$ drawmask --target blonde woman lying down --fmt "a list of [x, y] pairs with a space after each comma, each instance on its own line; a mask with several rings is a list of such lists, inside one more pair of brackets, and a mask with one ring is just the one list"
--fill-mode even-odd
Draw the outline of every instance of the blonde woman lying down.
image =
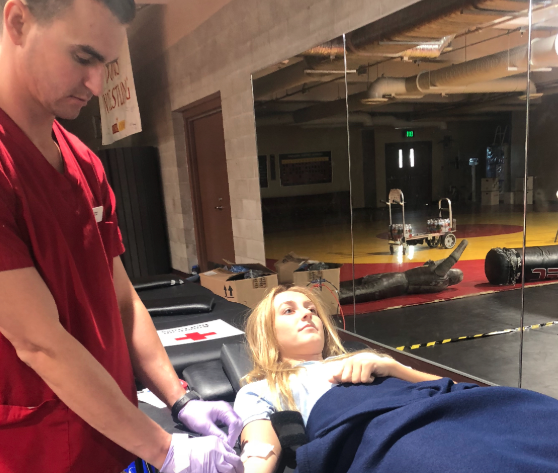
[[[278, 410], [298, 410], [306, 423], [314, 405], [323, 394], [339, 383], [372, 383], [375, 377], [396, 377], [413, 383], [439, 379], [439, 377], [416, 371], [401, 364], [390, 358], [368, 350], [347, 354], [340, 341], [331, 317], [327, 315], [315, 293], [305, 288], [280, 286], [273, 289], [251, 314], [246, 325], [246, 336], [255, 367], [245, 378], [247, 384], [239, 391], [235, 403], [235, 409], [244, 422], [241, 440], [245, 453], [243, 457], [246, 472], [270, 473], [274, 471], [280, 452], [279, 441], [269, 420], [272, 413]], [[254, 451], [258, 456], [246, 456]]]
[[298, 410], [302, 415], [310, 442], [296, 450], [297, 473], [390, 473], [402, 471], [424, 472], [445, 471], [468, 473], [525, 473], [558, 472], [558, 400], [524, 389], [504, 387], [481, 387], [468, 383], [460, 383], [413, 370], [370, 350], [346, 354], [337, 335], [331, 318], [326, 315], [314, 293], [304, 288], [276, 287], [254, 310], [247, 323], [246, 334], [255, 367], [246, 377], [247, 384], [238, 393], [234, 407], [244, 424], [241, 438], [243, 449], [242, 459], [247, 473], [273, 473], [281, 453], [279, 441], [269, 419], [271, 414], [279, 410]]

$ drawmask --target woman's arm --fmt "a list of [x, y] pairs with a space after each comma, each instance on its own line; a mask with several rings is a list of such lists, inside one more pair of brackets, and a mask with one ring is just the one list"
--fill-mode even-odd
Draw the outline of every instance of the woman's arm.
[[244, 460], [245, 473], [274, 473], [281, 451], [279, 440], [272, 426], [271, 421], [267, 420], [256, 420], [246, 425], [241, 434], [241, 445], [244, 452], [248, 443], [258, 444], [267, 444], [273, 446], [273, 451], [265, 458], [251, 456]]
[[430, 381], [434, 380], [441, 379], [439, 376], [433, 375], [415, 370], [399, 363], [395, 362], [391, 370], [391, 376], [407, 381], [414, 383], [425, 381]]
[[388, 357], [383, 357], [371, 352], [359, 352], [349, 357], [329, 363], [330, 369], [330, 376], [329, 381], [333, 383], [369, 383], [373, 382], [375, 377], [386, 377], [390, 376], [414, 383], [424, 381], [440, 379], [440, 377], [417, 371], [407, 367]]

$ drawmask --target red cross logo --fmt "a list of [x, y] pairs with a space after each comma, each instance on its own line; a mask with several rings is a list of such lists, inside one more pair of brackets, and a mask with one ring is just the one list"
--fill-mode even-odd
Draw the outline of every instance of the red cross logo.
[[206, 337], [213, 335], [217, 335], [216, 334], [215, 332], [205, 333], [207, 334], [202, 334], [198, 332], [192, 332], [194, 333], [190, 333], [185, 336], [180, 338], [178, 338], [174, 339], [178, 341], [183, 340], [190, 340], [195, 341], [206, 340]]

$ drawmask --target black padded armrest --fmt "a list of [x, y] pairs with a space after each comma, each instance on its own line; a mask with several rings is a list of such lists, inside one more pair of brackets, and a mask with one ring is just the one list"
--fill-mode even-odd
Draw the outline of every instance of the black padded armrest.
[[144, 304], [151, 316], [184, 315], [206, 313], [211, 312], [215, 304], [215, 297], [208, 295], [194, 295], [192, 296], [184, 296], [168, 299], [156, 299], [144, 301]]
[[270, 419], [274, 430], [280, 442], [282, 450], [280, 464], [276, 471], [281, 471], [285, 466], [291, 468], [296, 468], [296, 450], [301, 446], [306, 444], [309, 440], [307, 436], [303, 419], [299, 411], [280, 411], [271, 414]]
[[221, 354], [220, 356], [224, 372], [227, 376], [235, 392], [239, 391], [241, 387], [240, 380], [253, 369], [253, 364], [247, 349], [247, 344], [240, 342], [235, 343], [225, 343], [221, 348]]
[[184, 379], [192, 389], [198, 393], [202, 399], [208, 401], [221, 400], [233, 402], [235, 398], [235, 393], [228, 379], [223, 370], [222, 365], [220, 360], [212, 360], [207, 362], [197, 363], [189, 366], [184, 369], [182, 373]]

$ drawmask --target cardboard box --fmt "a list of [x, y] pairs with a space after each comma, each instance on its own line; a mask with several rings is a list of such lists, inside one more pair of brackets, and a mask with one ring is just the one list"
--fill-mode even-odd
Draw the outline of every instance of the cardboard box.
[[485, 191], [481, 193], [481, 205], [498, 205], [499, 203], [499, 191]]
[[514, 203], [514, 192], [504, 192], [503, 195], [503, 203], [505, 204], [509, 204], [513, 205]]
[[202, 286], [207, 288], [216, 294], [230, 301], [239, 303], [247, 306], [253, 308], [263, 299], [272, 288], [278, 285], [278, 281], [277, 274], [260, 264], [242, 264], [242, 266], [248, 269], [259, 270], [263, 271], [265, 275], [261, 277], [250, 279], [244, 279], [244, 273], [233, 273], [227, 270], [219, 268], [200, 274], [200, 281]]
[[[514, 199], [515, 205], [523, 205], [524, 194], [523, 191], [517, 191], [515, 192], [514, 193]], [[527, 191], [527, 204], [529, 205], [533, 204], [533, 191], [531, 190], [532, 191]]]
[[[524, 183], [524, 179], [522, 178], [516, 178], [515, 181], [515, 185], [514, 189], [516, 192], [523, 191]], [[533, 176], [528, 176], [527, 179], [527, 188], [528, 192], [533, 190], [534, 181]]]
[[482, 178], [481, 181], [481, 190], [482, 192], [489, 191], [495, 191], [499, 190], [499, 183], [497, 178]]
[[335, 263], [325, 263], [329, 269], [315, 270], [310, 270], [304, 269], [304, 265], [314, 262], [306, 257], [301, 257], [291, 252], [280, 260], [275, 263], [279, 284], [294, 284], [299, 286], [312, 288], [320, 297], [326, 309], [331, 316], [339, 313], [338, 300], [338, 295], [337, 291], [340, 283], [340, 269], [343, 264]]

